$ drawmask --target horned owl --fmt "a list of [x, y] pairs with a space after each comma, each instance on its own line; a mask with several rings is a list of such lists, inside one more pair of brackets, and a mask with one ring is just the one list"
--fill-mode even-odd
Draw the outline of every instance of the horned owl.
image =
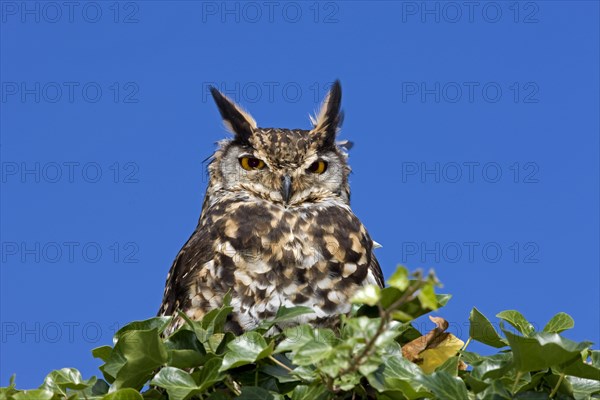
[[[349, 172], [346, 149], [335, 140], [342, 120], [340, 83], [336, 81], [327, 95], [317, 115], [310, 118], [313, 126], [311, 130], [268, 128], [260, 128], [249, 114], [213, 87], [211, 92], [227, 129], [234, 135], [233, 139], [220, 141], [208, 167], [209, 181], [198, 225], [175, 259], [167, 278], [163, 301], [158, 315], [176, 315], [179, 309], [193, 320], [199, 320], [210, 310], [221, 306], [226, 293], [230, 292], [233, 310], [225, 327], [237, 333], [255, 327], [262, 321], [274, 316], [280, 307], [306, 306], [314, 308], [315, 313], [302, 315], [296, 322], [310, 322], [316, 325], [328, 325], [336, 316], [351, 311], [350, 299], [357, 289], [366, 284], [383, 285], [383, 275], [373, 252], [375, 245], [363, 225], [350, 208]], [[183, 323], [182, 317], [176, 316], [166, 333], [169, 334]]]

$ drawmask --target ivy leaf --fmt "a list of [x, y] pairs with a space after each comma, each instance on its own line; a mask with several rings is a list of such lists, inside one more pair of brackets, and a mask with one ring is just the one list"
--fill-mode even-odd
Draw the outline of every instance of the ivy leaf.
[[436, 296], [434, 287], [433, 283], [428, 283], [420, 290], [417, 296], [423, 308], [431, 310], [436, 310], [438, 307], [438, 301]]
[[561, 337], [558, 334], [541, 332], [533, 334], [530, 338], [517, 335], [505, 330], [503, 330], [512, 349], [514, 364], [517, 370], [524, 372], [539, 370], [566, 365], [571, 363], [578, 359], [581, 360], [581, 353], [592, 344], [589, 342], [585, 342], [577, 343]]
[[379, 301], [381, 297], [381, 290], [378, 286], [374, 285], [368, 285], [363, 287], [356, 291], [356, 292], [352, 298], [352, 303], [357, 304], [366, 304], [372, 306], [376, 305]]
[[[409, 322], [424, 314], [428, 313], [433, 309], [437, 309], [444, 306], [450, 299], [452, 295], [444, 294], [438, 294], [432, 293], [434, 287], [434, 283], [428, 283], [429, 288], [421, 295], [421, 298], [415, 297], [403, 304], [397, 309], [392, 311], [393, 318], [403, 322]], [[381, 306], [387, 310], [394, 303], [403, 296], [403, 292], [394, 287], [387, 287], [381, 290]], [[376, 308], [372, 307], [364, 306], [359, 311], [358, 315], [368, 315], [374, 317], [379, 315]], [[410, 281], [410, 284], [414, 284], [416, 281]], [[431, 307], [426, 307], [426, 305]]]
[[553, 333], [559, 333], [568, 329], [572, 329], [574, 326], [574, 321], [572, 317], [564, 312], [560, 312], [551, 318], [551, 319], [546, 325], [543, 330], [544, 332]]
[[196, 383], [190, 374], [180, 369], [172, 367], [164, 367], [155, 375], [150, 384], [166, 389], [170, 400], [184, 400], [193, 395], [200, 393], [200, 388]]
[[109, 372], [115, 379], [113, 383], [113, 388], [117, 389], [126, 388], [131, 388], [140, 389], [150, 378], [155, 369], [167, 362], [168, 358], [167, 352], [159, 336], [159, 328], [155, 328], [150, 330], [128, 330], [121, 335], [103, 369]]
[[[487, 382], [493, 382], [496, 380], [501, 380], [505, 387], [510, 388], [513, 392], [519, 394], [514, 398], [523, 398], [523, 393], [527, 393], [537, 389], [539, 390], [539, 385], [545, 385], [548, 387], [554, 387], [558, 381], [559, 376], [546, 369], [532, 373], [534, 374], [520, 372], [513, 368], [507, 368], [501, 376], [495, 372], [488, 375], [494, 377]], [[554, 382], [554, 384], [549, 384], [549, 378], [557, 378]]]
[[73, 368], [65, 368], [60, 370], [56, 370], [47, 375], [42, 386], [39, 388], [44, 388], [54, 392], [66, 395], [67, 389], [78, 390], [83, 390], [94, 385], [96, 381], [95, 376], [86, 381], [83, 380], [79, 371]]
[[573, 376], [586, 379], [590, 379], [600, 381], [600, 368], [596, 367], [585, 362], [582, 357], [577, 357], [571, 362], [567, 363], [555, 368], [558, 371], [567, 375]]
[[467, 373], [462, 375], [462, 378], [468, 386], [470, 391], [474, 393], [474, 394], [478, 394], [484, 391], [490, 385], [478, 379]]
[[269, 330], [272, 326], [283, 323], [291, 321], [296, 320], [302, 315], [315, 313], [314, 309], [310, 307], [300, 306], [294, 307], [282, 307], [278, 310], [276, 315], [273, 319], [265, 321], [260, 324], [259, 329]]
[[573, 377], [569, 376], [567, 378], [571, 385], [573, 390], [574, 395], [576, 395], [576, 398], [591, 398], [592, 395], [596, 394], [596, 395], [600, 394], [600, 382], [597, 380], [585, 379], [577, 377]]
[[98, 368], [103, 372], [104, 377], [109, 383], [113, 383], [120, 369], [125, 365], [127, 361], [122, 352], [120, 348], [115, 347], [105, 361], [105, 363]]
[[130, 388], [124, 388], [126, 389], [121, 389], [111, 393], [103, 397], [102, 396], [102, 400], [144, 400], [141, 394], [137, 390]]
[[299, 316], [307, 314], [314, 314], [315, 310], [311, 307], [299, 306], [294, 307], [281, 307], [278, 311], [275, 318], [269, 322], [276, 324], [296, 319]]
[[303, 366], [314, 364], [321, 360], [327, 358], [330, 354], [333, 347], [328, 344], [314, 340], [308, 342], [301, 347], [296, 353], [293, 358], [293, 361], [296, 365]]
[[401, 392], [403, 396], [409, 399], [418, 399], [430, 396], [428, 392], [423, 385], [415, 381], [416, 377], [421, 376], [424, 372], [415, 364], [402, 357], [401, 354], [392, 354], [384, 356], [383, 362], [384, 368], [382, 373], [376, 373], [375, 376], [367, 377], [372, 385], [376, 380], [380, 382], [377, 385], [381, 391], [385, 390], [391, 397], [397, 392]]
[[92, 387], [85, 390], [84, 393], [87, 396], [98, 396], [105, 395], [109, 392], [110, 386], [104, 380], [100, 379], [96, 381], [96, 382]]
[[336, 335], [331, 329], [315, 328], [309, 325], [298, 325], [300, 326], [291, 327], [284, 330], [285, 339], [278, 345], [275, 351], [277, 353], [292, 351], [293, 356], [302, 346], [311, 341], [317, 341], [333, 345], [337, 343], [339, 340]]
[[227, 318], [229, 314], [233, 311], [233, 307], [229, 306], [224, 306], [217, 309], [212, 310], [206, 314], [203, 318], [201, 322], [202, 328], [208, 332], [208, 335], [212, 335], [214, 333], [224, 333], [224, 329]]
[[506, 341], [502, 338], [499, 335], [491, 323], [475, 306], [471, 311], [469, 321], [470, 321], [469, 334], [471, 338], [480, 342], [496, 348], [506, 347], [507, 345]]
[[315, 381], [316, 377], [318, 376], [314, 366], [312, 366], [304, 367], [300, 366], [295, 368], [291, 374], [296, 377], [302, 380], [307, 381]]
[[460, 357], [456, 355], [447, 359], [441, 364], [435, 368], [435, 371], [443, 371], [448, 373], [454, 376], [458, 376], [458, 370], [466, 370], [466, 365], [460, 361]]
[[203, 346], [198, 340], [196, 334], [192, 331], [185, 329], [175, 331], [164, 343], [168, 354], [168, 365], [178, 368], [188, 368], [200, 366], [206, 353]]
[[280, 353], [290, 351], [294, 351], [298, 349], [307, 343], [315, 338], [313, 331], [313, 328], [307, 325], [302, 325], [298, 326], [292, 327], [284, 329], [284, 333], [285, 339], [280, 343], [279, 343], [275, 351], [276, 353]]
[[[184, 312], [178, 311], [178, 316], [183, 319], [186, 323], [185, 325], [192, 330], [195, 334], [197, 338], [202, 344], [206, 344], [212, 334], [209, 334], [207, 330], [202, 327], [202, 321], [195, 321], [190, 319]], [[210, 345], [209, 347], [207, 350], [210, 350]]]
[[489, 356], [481, 356], [471, 357], [472, 353], [464, 352], [461, 357], [468, 363], [472, 365], [471, 376], [476, 379], [483, 381], [489, 379], [497, 379], [505, 376], [510, 368], [512, 361], [512, 356], [509, 352], [501, 353]]
[[436, 294], [437, 303], [438, 303], [437, 307], [440, 308], [446, 305], [452, 297], [452, 295], [448, 294]]
[[404, 266], [399, 266], [397, 269], [387, 281], [388, 285], [397, 289], [403, 292], [407, 289], [410, 283], [408, 270]]
[[[231, 400], [231, 396], [226, 395], [224, 392], [220, 391], [213, 391], [207, 398], [207, 400]], [[165, 400], [163, 397], [161, 400]]]
[[[420, 356], [423, 360], [420, 365], [424, 372], [429, 373], [444, 365], [447, 361], [452, 359], [460, 349], [464, 346], [464, 342], [451, 334], [449, 334], [442, 342], [438, 343], [435, 347], [426, 349], [420, 353]], [[458, 359], [456, 356], [456, 368], [458, 368]], [[452, 374], [456, 376], [456, 373]]]
[[200, 392], [204, 392], [215, 384], [223, 379], [223, 375], [221, 374], [219, 370], [222, 364], [222, 359], [216, 357], [207, 361], [203, 366], [197, 375], [195, 375], [196, 381], [199, 385]]
[[12, 396], [18, 392], [16, 388], [15, 381], [16, 377], [14, 373], [9, 379], [9, 386], [7, 387], [0, 387], [0, 400], [9, 400], [13, 398]]
[[[143, 392], [142, 395], [144, 400], [167, 400], [166, 394], [162, 391], [159, 390], [155, 388], [153, 388]], [[93, 399], [88, 399], [91, 400]]]
[[525, 318], [521, 313], [515, 310], [508, 310], [500, 312], [495, 316], [506, 321], [510, 324], [522, 334], [525, 336], [529, 336], [535, 332], [534, 326], [528, 321]]
[[409, 381], [423, 374], [422, 370], [415, 364], [404, 358], [399, 354], [384, 357], [384, 365], [385, 367], [383, 373], [385, 379], [396, 379]]
[[92, 350], [92, 354], [94, 358], [96, 358], [100, 359], [105, 362], [106, 362], [108, 358], [109, 358], [112, 351], [112, 347], [110, 346], [104, 345], [106, 346], [101, 346], [96, 348]]
[[240, 396], [236, 397], [236, 399], [243, 400], [275, 400], [277, 399], [274, 394], [267, 390], [263, 388], [254, 386], [248, 386], [242, 388]]
[[13, 400], [49, 400], [53, 398], [54, 394], [53, 392], [47, 389], [35, 389], [31, 390], [24, 390], [13, 394], [12, 397]]
[[156, 317], [145, 320], [131, 322], [124, 326], [116, 332], [113, 338], [113, 344], [116, 344], [120, 337], [124, 335], [127, 331], [137, 331], [157, 329], [158, 333], [162, 333], [169, 323], [171, 321], [171, 317], [163, 317]]
[[476, 398], [483, 400], [512, 400], [513, 397], [500, 380], [496, 380], [491, 382], [491, 384]]
[[291, 400], [324, 400], [329, 397], [329, 393], [326, 387], [322, 384], [315, 383], [309, 386], [305, 385], [299, 385], [295, 387], [291, 395]]
[[272, 354], [274, 345], [274, 341], [268, 345], [263, 337], [259, 333], [250, 331], [243, 334], [235, 339], [226, 346], [230, 350], [226, 353], [219, 371], [225, 371], [229, 369], [253, 363], [258, 360], [268, 356]]
[[[546, 384], [550, 387], [556, 388], [558, 385], [557, 394], [562, 394], [566, 395], [570, 398], [573, 398], [573, 394], [572, 389], [570, 382], [566, 379], [561, 379], [559, 374], [555, 374], [553, 370], [551, 374], [546, 374], [543, 379]], [[562, 396], [558, 395], [557, 398], [561, 399], [567, 396]], [[530, 390], [529, 386], [525, 386], [525, 389]]]
[[436, 327], [426, 334], [402, 346], [402, 353], [405, 358], [419, 365], [425, 373], [429, 373], [433, 371], [447, 360], [455, 355], [465, 343], [450, 333], [445, 332], [449, 325], [447, 321], [443, 318], [430, 316], [431, 321], [435, 323]]
[[[529, 391], [524, 391], [519, 393], [511, 399], [522, 400], [548, 400], [550, 399], [548, 393]], [[562, 397], [558, 397], [558, 399], [563, 400], [572, 400], [569, 398], [565, 399], [565, 398], [561, 396]]]
[[435, 372], [430, 375], [424, 374], [416, 377], [415, 380], [420, 383], [431, 392], [439, 399], [468, 400], [468, 393], [464, 382], [462, 379], [455, 377], [448, 373], [442, 371], [440, 372]]
[[[290, 374], [289, 370], [278, 365], [260, 365], [259, 372], [275, 378], [278, 382], [283, 383], [295, 382], [299, 380]], [[282, 361], [283, 357], [277, 357], [273, 356], [281, 362], [285, 364], [285, 361]], [[293, 365], [289, 367], [291, 369], [295, 367]]]
[[[423, 306], [421, 299], [416, 296], [409, 301], [400, 306], [398, 309], [393, 311], [394, 318], [400, 321], [405, 322], [409, 322], [417, 318], [422, 315], [429, 313], [432, 309]], [[389, 305], [384, 303], [382, 298], [382, 306], [386, 309], [388, 309]], [[391, 289], [400, 293], [397, 289], [393, 288], [386, 288], [382, 291], [388, 291], [386, 290]], [[439, 304], [437, 304], [435, 308], [439, 308]]]

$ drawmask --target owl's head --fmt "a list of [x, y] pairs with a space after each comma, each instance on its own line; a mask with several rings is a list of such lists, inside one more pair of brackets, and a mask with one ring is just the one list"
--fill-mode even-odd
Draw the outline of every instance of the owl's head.
[[224, 191], [242, 198], [259, 198], [288, 207], [292, 207], [334, 200], [349, 203], [348, 176], [350, 169], [346, 161], [347, 155], [342, 145], [336, 143], [335, 139], [341, 123], [343, 115], [340, 110], [341, 96], [341, 84], [336, 81], [327, 95], [318, 113], [311, 121], [313, 126], [311, 130], [270, 128], [261, 128], [248, 113], [213, 87], [211, 91], [227, 129], [234, 134], [234, 139], [221, 141], [209, 167], [210, 176], [209, 195]]

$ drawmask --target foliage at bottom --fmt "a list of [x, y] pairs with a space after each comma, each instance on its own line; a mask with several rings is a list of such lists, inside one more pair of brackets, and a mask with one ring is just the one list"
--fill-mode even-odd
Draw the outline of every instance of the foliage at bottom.
[[[572, 318], [563, 312], [555, 315], [541, 331], [536, 331], [521, 313], [511, 310], [498, 313], [500, 334], [487, 317], [475, 308], [471, 311], [469, 337], [466, 344], [447, 331], [448, 323], [441, 317], [430, 317], [436, 327], [423, 335], [410, 325], [416, 318], [442, 308], [451, 296], [434, 293], [438, 282], [432, 273], [424, 277], [419, 270], [411, 275], [405, 268], [400, 267], [383, 290], [374, 286], [364, 287], [354, 298], [351, 315], [340, 317], [339, 327], [333, 329], [294, 324], [298, 316], [314, 312], [306, 307], [282, 308], [276, 318], [238, 336], [224, 330], [226, 319], [231, 310], [229, 303], [212, 311], [201, 321], [190, 321], [168, 337], [161, 335], [169, 323], [169, 318], [159, 317], [130, 323], [115, 333], [113, 346], [103, 346], [92, 350], [93, 356], [102, 360], [102, 379], [92, 378], [85, 381], [76, 369], [67, 368], [51, 372], [38, 389], [18, 391], [13, 377], [9, 386], [0, 389], [0, 399], [36, 399], [45, 400], [68, 399], [140, 400], [235, 399], [289, 399], [293, 400], [364, 399], [400, 400], [411, 399], [600, 399], [600, 351], [592, 350], [590, 342], [577, 343], [563, 337], [560, 333], [574, 326]], [[496, 354], [483, 356], [466, 350], [472, 340], [499, 349]]]

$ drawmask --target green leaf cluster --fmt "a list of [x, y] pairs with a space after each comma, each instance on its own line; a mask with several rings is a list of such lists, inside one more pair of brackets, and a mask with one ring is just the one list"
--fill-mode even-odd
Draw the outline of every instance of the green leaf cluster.
[[[424, 277], [420, 270], [412, 274], [400, 266], [384, 289], [371, 286], [360, 290], [353, 299], [354, 307], [349, 315], [340, 317], [340, 323], [335, 329], [291, 324], [298, 316], [313, 312], [307, 307], [282, 308], [274, 319], [238, 336], [225, 330], [225, 321], [232, 310], [227, 299], [223, 307], [209, 312], [202, 321], [186, 320], [186, 324], [166, 338], [163, 334], [170, 318], [160, 317], [130, 323], [115, 333], [113, 346], [103, 346], [92, 350], [93, 356], [102, 360], [101, 379], [95, 377], [85, 380], [76, 369], [67, 368], [51, 372], [39, 387], [31, 390], [17, 390], [13, 376], [8, 387], [0, 388], [0, 400], [38, 399], [42, 400], [75, 399], [95, 400], [284, 399], [298, 400], [355, 399], [403, 400], [408, 399], [600, 399], [600, 351], [592, 350], [589, 342], [576, 343], [560, 335], [574, 326], [573, 318], [564, 313], [557, 313], [540, 332], [518, 311], [510, 310], [498, 313], [498, 330], [476, 307], [471, 311], [469, 337], [463, 349], [449, 356], [432, 373], [424, 373], [419, 364], [403, 355], [403, 347], [423, 335], [410, 324], [418, 317], [434, 311], [439, 315], [451, 296], [435, 293], [438, 282], [432, 273]], [[467, 351], [466, 347], [473, 340], [499, 350], [493, 355], [482, 355]]]

